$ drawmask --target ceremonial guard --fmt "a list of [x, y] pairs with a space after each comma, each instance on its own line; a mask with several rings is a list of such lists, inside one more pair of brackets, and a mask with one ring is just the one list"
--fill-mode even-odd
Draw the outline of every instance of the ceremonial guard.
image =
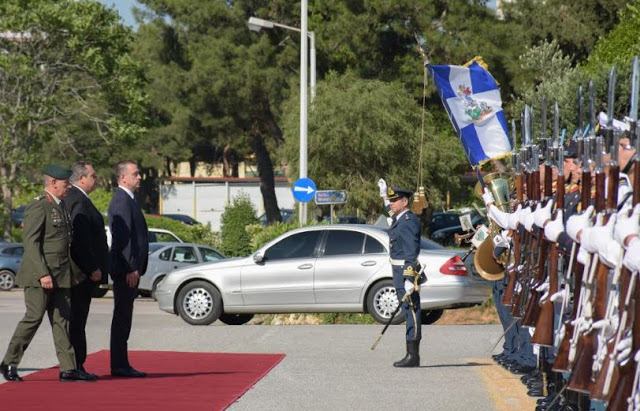
[[26, 313], [17, 326], [11, 339], [6, 353], [0, 367], [0, 372], [7, 381], [23, 381], [17, 372], [17, 367], [42, 321], [47, 312], [51, 325], [55, 348], [60, 365], [59, 381], [96, 381], [95, 377], [77, 369], [74, 351], [69, 338], [70, 300], [70, 290], [72, 283], [70, 248], [72, 232], [70, 217], [62, 200], [69, 187], [68, 180], [72, 171], [57, 165], [49, 165], [44, 170], [44, 192], [27, 205], [24, 216], [24, 253], [16, 281], [24, 290]]
[[381, 196], [384, 200], [386, 210], [390, 212], [392, 220], [391, 227], [389, 231], [390, 247], [390, 259], [392, 267], [393, 281], [397, 296], [405, 316], [406, 330], [406, 356], [401, 360], [394, 363], [394, 367], [416, 367], [420, 366], [419, 347], [421, 336], [420, 284], [426, 280], [418, 260], [420, 249], [420, 238], [421, 232], [419, 219], [408, 209], [409, 201], [413, 193], [407, 190], [396, 187], [387, 188], [386, 182], [382, 178], [379, 182]]

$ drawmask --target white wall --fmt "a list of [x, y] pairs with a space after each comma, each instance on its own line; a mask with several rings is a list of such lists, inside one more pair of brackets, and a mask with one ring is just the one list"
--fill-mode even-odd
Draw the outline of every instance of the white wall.
[[[247, 194], [254, 206], [257, 217], [264, 213], [264, 206], [259, 182], [233, 182], [219, 183], [199, 182], [176, 182], [160, 185], [161, 205], [162, 203], [161, 214], [186, 214], [205, 224], [210, 221], [213, 231], [220, 231], [220, 220], [226, 205], [232, 202], [233, 198], [241, 193]], [[275, 182], [275, 190], [279, 209], [294, 209], [294, 201], [290, 186], [283, 182]]]

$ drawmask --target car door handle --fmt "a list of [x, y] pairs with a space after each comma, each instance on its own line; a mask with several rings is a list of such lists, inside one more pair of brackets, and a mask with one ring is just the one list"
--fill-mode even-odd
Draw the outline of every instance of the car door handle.
[[313, 265], [311, 264], [304, 264], [297, 267], [299, 269], [309, 269], [313, 268]]
[[174, 265], [174, 269], [178, 269], [179, 267], [176, 265]]
[[360, 264], [363, 266], [373, 266], [377, 264], [376, 261], [370, 260], [368, 261], [366, 261]]

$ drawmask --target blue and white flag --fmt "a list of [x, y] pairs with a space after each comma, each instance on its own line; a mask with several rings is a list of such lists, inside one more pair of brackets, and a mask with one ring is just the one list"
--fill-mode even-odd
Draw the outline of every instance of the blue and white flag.
[[467, 67], [444, 65], [427, 65], [434, 78], [435, 85], [441, 97], [443, 104], [460, 139], [469, 162], [474, 166], [486, 160], [500, 156], [512, 150], [507, 124], [503, 110], [501, 98], [497, 83], [490, 73], [475, 61]]

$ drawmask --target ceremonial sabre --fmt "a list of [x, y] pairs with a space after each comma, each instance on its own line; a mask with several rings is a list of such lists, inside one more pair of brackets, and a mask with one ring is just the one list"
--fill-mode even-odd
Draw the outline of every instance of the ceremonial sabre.
[[[380, 334], [370, 349], [373, 351], [374, 350], [388, 328], [391, 324], [391, 323], [398, 312], [402, 304], [412, 295], [406, 292], [403, 298], [393, 312], [384, 327]], [[425, 265], [420, 264], [421, 268], [419, 272], [415, 279], [419, 279], [424, 273], [424, 269]]]

